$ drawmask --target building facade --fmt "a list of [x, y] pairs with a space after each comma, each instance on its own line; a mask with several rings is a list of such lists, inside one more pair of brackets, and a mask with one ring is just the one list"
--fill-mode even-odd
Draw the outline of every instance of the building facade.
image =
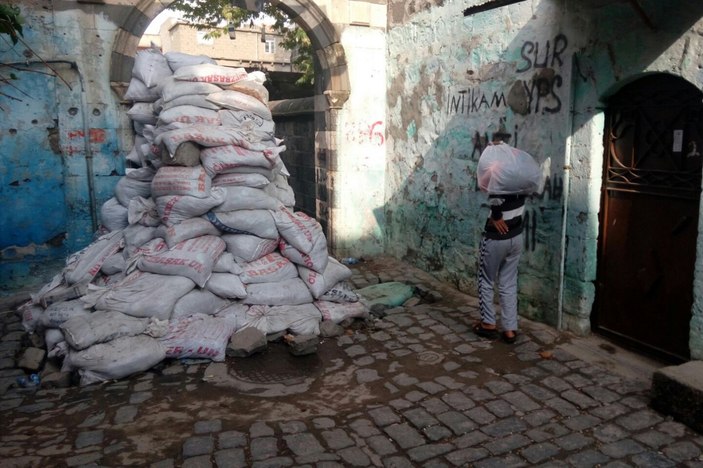
[[[316, 213], [327, 222], [332, 255], [366, 256], [384, 252], [409, 261], [469, 293], [475, 292], [476, 254], [486, 214], [485, 196], [476, 187], [477, 160], [493, 133], [501, 129], [511, 134], [510, 143], [542, 161], [551, 158], [550, 176], [544, 192], [529, 199], [526, 212], [525, 250], [520, 267], [520, 314], [581, 334], [596, 330], [673, 361], [703, 358], [703, 261], [700, 213], [701, 92], [703, 85], [703, 3], [684, 0], [658, 1], [575, 0], [361, 1], [270, 0], [286, 12], [310, 35], [318, 60], [315, 98], [315, 172], [326, 193], [318, 196]], [[32, 272], [37, 259], [68, 252], [89, 242], [97, 204], [108, 197], [122, 171], [121, 158], [132, 142], [121, 99], [140, 37], [150, 22], [166, 5], [162, 2], [87, 2], [35, 0], [22, 5], [27, 20], [26, 41], [67, 80], [20, 76], [20, 83], [41, 89], [32, 103], [1, 102], [12, 109], [2, 134], [3, 166], [12, 168], [3, 185], [3, 202], [12, 202], [13, 214], [2, 220], [13, 232], [2, 240], [2, 272], [19, 282]], [[54, 175], [52, 203], [38, 195], [37, 174]], [[27, 214], [61, 211], [59, 206], [71, 207], [55, 219]], [[2, 54], [5, 63], [21, 62], [14, 51]]]

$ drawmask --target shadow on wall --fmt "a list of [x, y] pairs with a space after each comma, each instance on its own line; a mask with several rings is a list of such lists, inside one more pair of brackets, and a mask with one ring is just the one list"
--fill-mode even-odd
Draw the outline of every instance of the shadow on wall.
[[[385, 206], [375, 211], [378, 222], [385, 226], [386, 250], [393, 256], [404, 259], [467, 292], [475, 293], [477, 253], [480, 236], [487, 215], [486, 196], [476, 190], [476, 165], [488, 138], [503, 124], [512, 135], [511, 144], [532, 154], [539, 161], [552, 158], [552, 172], [543, 193], [526, 202], [525, 251], [521, 262], [520, 291], [525, 316], [556, 325], [563, 255], [568, 236], [585, 237], [578, 229], [588, 230], [587, 219], [574, 220], [567, 212], [567, 238], [562, 238], [564, 194], [568, 186], [563, 170], [570, 136], [589, 120], [577, 121], [570, 113], [572, 108], [593, 110], [601, 105], [599, 100], [606, 86], [646, 68], [703, 15], [703, 6], [680, 0], [664, 5], [645, 1], [641, 11], [625, 3], [590, 4], [540, 2], [535, 10], [527, 3], [485, 12], [463, 19], [472, 33], [457, 45], [451, 28], [439, 35], [449, 22], [437, 16], [437, 23], [389, 31], [390, 62], [397, 70], [389, 70], [387, 191], [392, 191]], [[481, 34], [496, 22], [494, 15], [506, 15], [529, 7], [529, 20], [506, 44], [500, 32]], [[588, 188], [570, 199], [579, 206], [589, 206]], [[436, 37], [452, 38], [452, 48], [437, 42]], [[467, 71], [458, 81], [455, 67]], [[573, 263], [582, 263], [588, 259], [573, 259]], [[590, 150], [603, 153], [601, 147]]]

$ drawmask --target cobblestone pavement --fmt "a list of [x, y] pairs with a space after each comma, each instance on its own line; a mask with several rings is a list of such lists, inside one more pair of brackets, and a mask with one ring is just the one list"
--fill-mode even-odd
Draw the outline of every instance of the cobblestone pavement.
[[382, 281], [404, 281], [418, 286], [426, 299], [390, 310], [384, 318], [353, 324], [342, 337], [322, 341], [316, 355], [293, 357], [282, 344], [272, 343], [266, 352], [247, 358], [229, 358], [223, 363], [175, 360], [124, 380], [82, 387], [25, 389], [6, 385], [23, 371], [14, 368], [14, 356], [26, 337], [15, 315], [6, 311], [0, 348], [1, 411], [0, 466], [307, 467], [363, 466], [405, 467], [604, 466], [703, 466], [701, 435], [648, 408], [648, 378], [624, 377], [564, 350], [572, 336], [524, 319], [517, 344], [480, 340], [469, 329], [477, 317], [477, 301], [407, 265], [390, 259], [380, 258], [354, 265], [353, 283], [359, 288]]

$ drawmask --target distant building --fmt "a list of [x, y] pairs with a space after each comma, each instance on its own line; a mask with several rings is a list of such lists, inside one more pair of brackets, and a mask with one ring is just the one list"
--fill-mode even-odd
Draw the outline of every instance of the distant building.
[[139, 48], [147, 48], [155, 45], [161, 48], [162, 52], [176, 51], [196, 55], [205, 55], [217, 61], [219, 65], [235, 67], [243, 67], [249, 70], [259, 69], [271, 72], [296, 72], [295, 67], [292, 63], [293, 53], [279, 45], [284, 37], [265, 25], [248, 27], [243, 26], [216, 38], [207, 37], [207, 31], [199, 31], [184, 21], [176, 18], [170, 18], [162, 24], [158, 35], [143, 35], [139, 44]]

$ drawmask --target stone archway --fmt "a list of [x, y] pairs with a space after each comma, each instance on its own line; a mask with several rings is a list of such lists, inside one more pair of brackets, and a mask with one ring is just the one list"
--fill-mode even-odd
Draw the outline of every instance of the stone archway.
[[[331, 254], [335, 251], [336, 243], [333, 228], [334, 224], [335, 190], [330, 186], [336, 172], [338, 152], [335, 135], [339, 112], [350, 95], [350, 86], [345, 53], [337, 30], [317, 4], [311, 0], [268, 0], [275, 6], [281, 9], [299, 26], [305, 31], [312, 43], [317, 59], [315, 94], [315, 165], [319, 170], [320, 177], [317, 181], [319, 205], [316, 215], [325, 229]], [[168, 7], [169, 1], [149, 0], [138, 0], [129, 15], [125, 17], [116, 34], [111, 57], [110, 78], [111, 89], [122, 99], [129, 84], [139, 41], [152, 19]]]

